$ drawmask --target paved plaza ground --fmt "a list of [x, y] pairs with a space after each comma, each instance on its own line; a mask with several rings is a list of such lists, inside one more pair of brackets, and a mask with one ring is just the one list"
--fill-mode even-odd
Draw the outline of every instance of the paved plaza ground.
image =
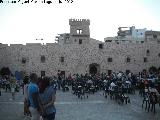
[[[131, 104], [128, 104], [120, 105], [114, 101], [109, 98], [104, 98], [103, 93], [102, 91], [98, 92], [93, 95], [89, 95], [89, 99], [79, 99], [74, 95], [70, 92], [72, 91], [68, 92], [57, 91], [57, 99], [55, 104], [57, 111], [56, 116], [56, 120], [160, 120], [160, 108], [157, 104], [156, 109], [156, 114], [155, 114], [151, 112], [147, 112], [143, 109], [141, 107], [142, 101], [142, 97], [140, 97], [137, 92], [136, 95], [130, 95], [131, 100]], [[0, 97], [0, 120], [24, 120], [23, 111], [23, 96], [22, 92], [16, 93], [16, 99], [14, 100], [11, 99], [11, 93], [7, 92], [7, 93], [3, 91], [1, 96]]]

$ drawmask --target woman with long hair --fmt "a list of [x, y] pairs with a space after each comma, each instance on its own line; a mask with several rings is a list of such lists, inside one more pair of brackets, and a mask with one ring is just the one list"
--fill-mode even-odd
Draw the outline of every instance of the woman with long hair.
[[50, 78], [46, 77], [44, 77], [39, 84], [40, 86], [41, 84], [41, 88], [39, 88], [39, 99], [42, 113], [42, 117], [45, 119], [49, 120], [53, 120], [55, 119], [56, 109], [54, 105], [54, 103], [56, 98], [55, 94], [56, 96], [56, 92], [53, 86], [50, 85]]

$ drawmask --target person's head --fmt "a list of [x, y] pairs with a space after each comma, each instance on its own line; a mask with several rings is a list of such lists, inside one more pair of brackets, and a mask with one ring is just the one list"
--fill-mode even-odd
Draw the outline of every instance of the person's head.
[[23, 82], [24, 84], [28, 84], [29, 82], [29, 76], [25, 76]]
[[50, 85], [50, 78], [48, 77], [44, 77], [42, 80], [45, 88]]
[[37, 73], [31, 73], [30, 76], [30, 81], [34, 83], [37, 83], [38, 78], [36, 74]]
[[37, 81], [38, 89], [39, 87], [39, 92], [42, 93], [43, 92], [45, 88], [44, 87], [42, 79], [43, 80], [40, 76]]
[[47, 77], [42, 78], [44, 79], [41, 78], [38, 83], [39, 91], [41, 93], [43, 93], [46, 87], [48, 87], [50, 84], [50, 79]]
[[37, 83], [38, 85], [41, 81], [42, 83], [42, 77], [38, 77], [37, 79]]

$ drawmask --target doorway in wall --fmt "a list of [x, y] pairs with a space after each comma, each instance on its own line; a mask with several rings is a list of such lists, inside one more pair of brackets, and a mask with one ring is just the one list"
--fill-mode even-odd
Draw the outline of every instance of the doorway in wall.
[[89, 65], [89, 73], [94, 75], [98, 73], [100, 73], [100, 65], [96, 63], [93, 63]]

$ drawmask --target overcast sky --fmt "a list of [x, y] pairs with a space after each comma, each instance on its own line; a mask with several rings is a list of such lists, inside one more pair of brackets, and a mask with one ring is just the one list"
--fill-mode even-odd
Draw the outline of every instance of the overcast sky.
[[53, 43], [57, 34], [64, 33], [69, 33], [69, 19], [73, 18], [80, 19], [90, 19], [90, 33], [91, 38], [94, 38], [98, 40], [103, 41], [105, 37], [116, 36], [118, 27], [123, 26], [136, 26], [136, 28], [146, 28], [149, 30], [155, 30], [160, 31], [160, 0], [73, 0], [73, 3], [68, 3], [63, 0], [61, 4], [58, 4], [58, 0], [51, 0], [55, 3], [51, 4], [44, 4], [40, 3], [34, 4], [33, 3], [27, 4], [15, 3], [17, 4], [7, 3], [0, 3], [0, 42], [10, 44], [26, 43], [42, 42], [35, 39], [39, 39], [44, 38], [43, 43]]

